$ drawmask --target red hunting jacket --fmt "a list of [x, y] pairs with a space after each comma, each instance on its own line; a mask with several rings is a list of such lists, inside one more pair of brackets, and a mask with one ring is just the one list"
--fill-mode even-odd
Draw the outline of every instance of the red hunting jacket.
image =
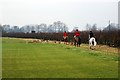
[[80, 36], [80, 32], [78, 31], [76, 31], [75, 34], [76, 37]]

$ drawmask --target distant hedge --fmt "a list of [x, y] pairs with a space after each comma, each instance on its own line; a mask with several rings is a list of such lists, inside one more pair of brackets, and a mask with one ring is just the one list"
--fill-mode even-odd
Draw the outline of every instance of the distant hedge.
[[[116, 30], [118, 31], [109, 31], [111, 32], [107, 31], [94, 31], [94, 33], [96, 40], [98, 44], [103, 44], [115, 47], [120, 47], [120, 30]], [[37, 39], [52, 40], [63, 41], [63, 33], [2, 33], [2, 37], [7, 37], [22, 38], [33, 38]], [[88, 43], [88, 37], [89, 31], [82, 31], [80, 32], [81, 36], [82, 43]], [[73, 41], [73, 37], [74, 33], [68, 33], [69, 38], [68, 39], [69, 42], [72, 42]]]

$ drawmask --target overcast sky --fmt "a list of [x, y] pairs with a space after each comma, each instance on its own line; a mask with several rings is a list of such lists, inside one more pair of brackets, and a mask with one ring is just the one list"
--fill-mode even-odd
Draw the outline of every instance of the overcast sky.
[[118, 1], [120, 0], [0, 0], [0, 24], [9, 24], [13, 26], [14, 25], [21, 26], [29, 24], [37, 24], [46, 23], [47, 25], [51, 24], [56, 21], [60, 21], [65, 23], [68, 27], [70, 31], [71, 30], [75, 27], [79, 27], [80, 30], [83, 30], [87, 28], [85, 27], [87, 23], [92, 25], [92, 24], [96, 23], [98, 27], [98, 28], [102, 28], [108, 25], [108, 21], [111, 20], [112, 23], [118, 23]]

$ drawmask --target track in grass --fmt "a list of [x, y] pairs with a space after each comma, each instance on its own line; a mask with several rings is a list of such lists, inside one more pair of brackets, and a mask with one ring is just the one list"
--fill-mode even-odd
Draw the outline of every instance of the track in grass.
[[90, 50], [83, 48], [78, 48], [62, 44], [44, 43], [27, 43], [24, 41], [23, 40], [3, 38], [3, 66], [3, 78], [100, 78], [98, 77], [105, 78], [117, 78], [118, 76], [118, 58], [116, 55], [104, 54], [103, 53], [105, 52], [95, 51]]

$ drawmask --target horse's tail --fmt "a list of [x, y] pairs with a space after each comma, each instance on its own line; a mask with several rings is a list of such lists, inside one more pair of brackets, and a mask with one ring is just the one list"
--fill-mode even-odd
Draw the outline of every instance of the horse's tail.
[[94, 37], [94, 45], [95, 47], [97, 43]]

